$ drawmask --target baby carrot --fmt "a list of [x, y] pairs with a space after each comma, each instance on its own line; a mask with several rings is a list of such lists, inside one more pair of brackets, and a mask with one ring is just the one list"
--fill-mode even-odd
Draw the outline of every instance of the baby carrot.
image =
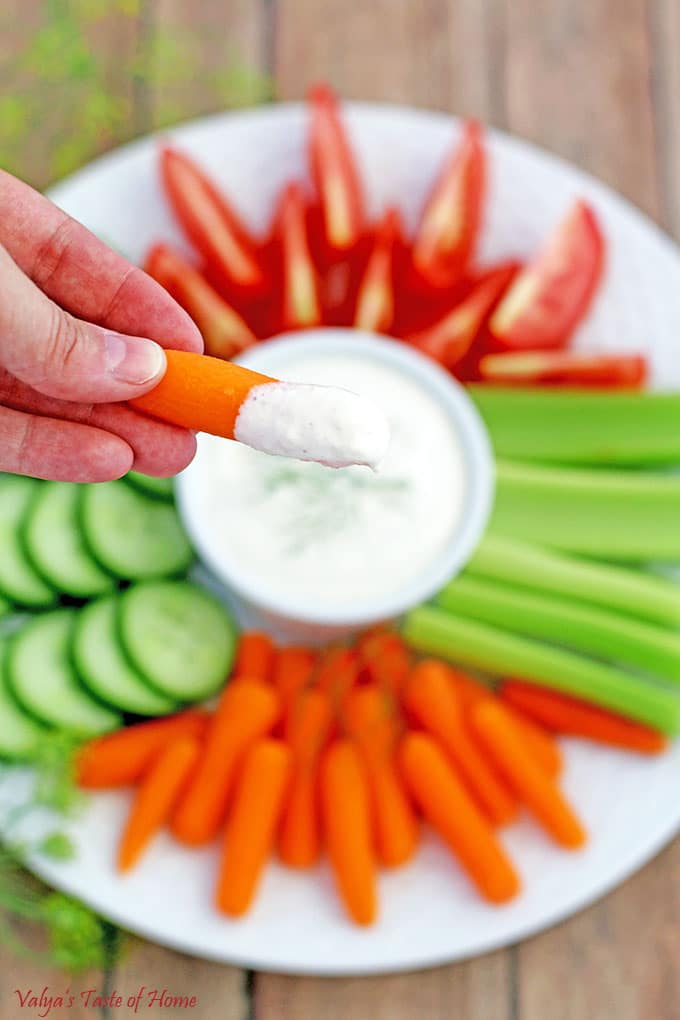
[[119, 845], [117, 862], [119, 871], [127, 871], [133, 867], [151, 840], [166, 822], [199, 757], [200, 745], [196, 737], [184, 736], [174, 740], [163, 749], [144, 775], [136, 792], [132, 807]]
[[531, 718], [554, 732], [587, 738], [600, 743], [646, 754], [655, 754], [664, 750], [668, 744], [664, 735], [651, 728], [624, 718], [612, 712], [579, 699], [525, 682], [513, 680], [504, 682], [501, 688], [501, 696], [507, 704], [526, 713]]
[[279, 701], [273, 689], [260, 681], [230, 683], [222, 695], [206, 738], [204, 749], [192, 780], [174, 812], [171, 824], [172, 832], [179, 841], [188, 845], [198, 846], [210, 842], [216, 835], [224, 819], [236, 772], [249, 746], [270, 731], [279, 713]]
[[554, 779], [558, 778], [562, 773], [564, 765], [562, 750], [551, 734], [544, 728], [527, 715], [507, 703], [506, 709], [528, 750], [539, 765]]
[[249, 909], [274, 842], [276, 830], [284, 803], [290, 776], [292, 757], [290, 749], [280, 740], [265, 738], [255, 742], [246, 755], [227, 826], [216, 897], [218, 909], [233, 917], [241, 916]]
[[318, 765], [320, 756], [329, 737], [333, 720], [333, 714], [329, 695], [317, 689], [302, 690], [293, 703], [286, 719], [284, 737], [293, 754], [293, 769], [288, 796], [283, 816], [279, 840], [279, 854], [282, 861], [290, 867], [303, 868], [311, 867], [317, 862], [321, 851], [321, 839], [318, 803]]
[[[560, 747], [547, 731], [522, 712], [516, 710], [507, 705], [508, 710], [512, 711], [513, 719], [516, 725], [522, 732], [522, 736], [528, 748], [545, 770], [553, 777], [559, 776], [563, 767], [563, 759]], [[497, 696], [488, 686], [459, 670], [450, 668], [450, 676], [465, 716], [473, 705], [486, 698], [493, 698]]]
[[485, 684], [475, 679], [468, 674], [449, 666], [449, 674], [452, 684], [455, 689], [460, 705], [464, 711], [481, 700], [488, 697], [493, 697], [493, 691]]
[[473, 796], [493, 824], [502, 825], [514, 821], [519, 807], [515, 798], [493, 769], [465, 727], [460, 704], [450, 677], [447, 665], [436, 660], [428, 659], [420, 662], [411, 671], [404, 690], [404, 704], [413, 717], [431, 734], [438, 739], [457, 768]]
[[519, 892], [520, 882], [513, 866], [490, 826], [473, 801], [441, 748], [431, 737], [424, 733], [410, 732], [402, 740], [399, 751], [399, 760], [406, 784], [427, 820], [449, 847], [484, 898], [493, 903], [502, 903], [511, 899]]
[[205, 711], [192, 709], [171, 716], [135, 724], [108, 735], [89, 741], [79, 752], [76, 762], [76, 780], [79, 785], [86, 788], [99, 789], [127, 786], [138, 781], [151, 761], [170, 742], [182, 736], [201, 738], [207, 728], [210, 717]]
[[241, 634], [238, 645], [234, 667], [232, 673], [232, 679], [243, 678], [254, 679], [266, 682], [271, 679], [276, 655], [274, 644], [271, 639], [266, 633], [257, 631], [248, 631]]
[[344, 738], [333, 742], [323, 756], [320, 775], [320, 799], [323, 829], [330, 861], [339, 893], [350, 917], [359, 925], [370, 925], [375, 919], [377, 911], [376, 862], [373, 850], [369, 793], [360, 755], [354, 743]]
[[272, 673], [272, 681], [279, 694], [284, 712], [294, 703], [298, 695], [310, 682], [316, 661], [316, 654], [310, 649], [304, 647], [288, 646], [279, 649], [275, 655]]
[[331, 646], [323, 653], [317, 667], [315, 678], [316, 686], [328, 693], [334, 706], [340, 707], [348, 693], [358, 681], [359, 673], [359, 661], [355, 650], [344, 646]]
[[516, 794], [556, 842], [567, 848], [578, 848], [586, 842], [585, 830], [552, 778], [538, 765], [525, 745], [519, 732], [501, 702], [488, 700], [478, 703], [471, 712], [471, 723], [487, 753], [504, 775]]
[[375, 685], [366, 685], [357, 688], [349, 694], [344, 707], [343, 718], [347, 734], [354, 740], [362, 756], [372, 804], [376, 846], [380, 862], [389, 868], [403, 864], [413, 856], [418, 842], [418, 827], [415, 814], [399, 776], [394, 757], [399, 728], [396, 707], [387, 693]]
[[236, 422], [242, 405], [254, 387], [276, 381], [269, 377], [224, 360], [190, 352], [166, 350], [167, 371], [161, 380], [151, 391], [130, 401], [134, 407], [169, 423], [227, 438], [233, 439]]
[[411, 655], [407, 647], [398, 633], [385, 627], [375, 627], [365, 633], [357, 644], [357, 651], [367, 679], [375, 682], [394, 694], [399, 694], [405, 682], [411, 667]]

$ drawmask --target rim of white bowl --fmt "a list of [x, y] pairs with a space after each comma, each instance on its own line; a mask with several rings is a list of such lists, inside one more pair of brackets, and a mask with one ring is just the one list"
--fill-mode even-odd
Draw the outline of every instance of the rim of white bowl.
[[360, 353], [405, 371], [433, 395], [448, 415], [459, 439], [465, 465], [466, 489], [460, 523], [440, 556], [410, 583], [392, 593], [349, 606], [320, 608], [301, 599], [274, 596], [247, 571], [215, 555], [208, 531], [203, 525], [199, 508], [189, 494], [195, 472], [201, 470], [201, 439], [195, 461], [178, 478], [178, 503], [181, 515], [202, 561], [233, 593], [261, 612], [296, 624], [338, 628], [359, 628], [397, 617], [430, 598], [464, 567], [479, 542], [491, 512], [495, 481], [494, 460], [486, 428], [476, 408], [462, 385], [433, 361], [400, 341], [353, 329], [325, 327], [301, 332], [282, 334], [252, 347], [238, 359], [240, 364], [266, 374], [274, 374], [285, 367], [290, 355]]

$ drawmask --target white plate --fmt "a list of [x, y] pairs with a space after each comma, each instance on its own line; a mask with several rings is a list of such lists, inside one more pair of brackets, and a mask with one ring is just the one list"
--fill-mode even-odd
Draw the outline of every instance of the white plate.
[[[217, 851], [185, 852], [163, 836], [131, 878], [119, 879], [113, 869], [113, 851], [128, 803], [127, 795], [99, 795], [73, 830], [80, 849], [77, 861], [68, 864], [36, 863], [36, 869], [51, 883], [79, 896], [119, 924], [153, 940], [199, 956], [271, 970], [302, 973], [355, 974], [410, 969], [467, 957], [520, 939], [563, 918], [610, 890], [658, 851], [680, 826], [680, 799], [677, 792], [680, 745], [656, 761], [574, 744], [567, 747], [566, 788], [592, 832], [588, 849], [574, 855], [554, 849], [530, 822], [519, 823], [503, 837], [526, 880], [526, 892], [512, 905], [499, 909], [483, 905], [443, 849], [429, 842], [409, 868], [380, 878], [381, 918], [373, 930], [360, 932], [344, 919], [325, 871], [298, 876], [271, 865], [255, 908], [247, 919], [234, 924], [218, 915], [212, 907]], [[609, 241], [610, 258], [604, 291], [579, 338], [579, 344], [600, 348], [646, 348], [652, 356], [656, 383], [680, 387], [680, 259], [674, 245], [634, 209], [583, 173], [516, 140], [493, 133], [489, 140], [492, 171], [491, 198], [484, 235], [485, 258], [531, 253], [577, 194], [595, 203]], [[262, 228], [279, 185], [292, 174], [304, 174], [304, 117], [300, 107], [278, 106], [254, 112], [210, 117], [170, 132], [172, 137], [200, 160], [230, 192], [253, 225]], [[155, 165], [155, 141], [147, 138], [94, 163], [56, 188], [52, 194], [61, 205], [132, 258], [139, 259], [153, 239], [180, 240], [160, 193]], [[457, 127], [449, 117], [383, 106], [352, 105], [349, 120], [374, 209], [386, 200], [399, 201], [412, 222], [431, 178]], [[19, 794], [19, 778], [8, 793]]]

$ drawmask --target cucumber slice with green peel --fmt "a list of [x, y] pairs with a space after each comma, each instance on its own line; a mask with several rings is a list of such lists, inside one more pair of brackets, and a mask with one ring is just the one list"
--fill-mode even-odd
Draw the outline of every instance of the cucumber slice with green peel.
[[6, 675], [10, 690], [24, 709], [41, 721], [84, 737], [94, 736], [117, 728], [122, 724], [121, 714], [95, 700], [81, 685], [70, 658], [72, 635], [77, 610], [65, 608], [35, 616], [10, 641], [6, 665]]
[[180, 574], [187, 569], [193, 557], [193, 552], [174, 506], [157, 499], [146, 496], [124, 480], [84, 486], [81, 497], [81, 521], [88, 548], [104, 568], [119, 577], [132, 580], [165, 577]]
[[125, 480], [129, 482], [136, 488], [150, 496], [168, 501], [172, 501], [174, 497], [174, 480], [171, 476], [163, 478], [145, 475], [137, 472], [130, 472], [125, 476]]
[[10, 603], [0, 596], [0, 618], [4, 617], [10, 612], [12, 607]]
[[8, 648], [7, 640], [0, 640], [0, 758], [7, 760], [18, 761], [30, 759], [36, 750], [41, 739], [46, 732], [45, 728], [21, 708], [12, 695], [7, 682], [4, 669]]
[[200, 700], [216, 692], [225, 682], [232, 664], [236, 640], [236, 630], [232, 619], [225, 607], [204, 589], [185, 581], [166, 581], [137, 584], [123, 593], [119, 602], [119, 631], [124, 647], [132, 662], [153, 686], [182, 701], [188, 702]]
[[61, 591], [75, 597], [86, 598], [101, 594], [111, 590], [114, 583], [112, 576], [101, 568], [86, 546], [79, 520], [80, 486], [66, 482], [47, 482], [42, 485], [32, 503], [23, 525], [22, 535], [27, 556], [39, 574], [50, 584]]
[[41, 608], [53, 605], [56, 600], [56, 591], [37, 572], [27, 558], [21, 539], [21, 529], [34, 499], [38, 495], [42, 483], [35, 479], [3, 474], [0, 478], [0, 593], [10, 601], [28, 607]]
[[143, 715], [165, 715], [175, 710], [178, 706], [176, 701], [153, 689], [132, 665], [124, 654], [117, 632], [118, 596], [112, 595], [94, 601], [79, 611], [74, 625], [72, 651], [73, 661], [83, 683], [93, 695], [122, 711]]

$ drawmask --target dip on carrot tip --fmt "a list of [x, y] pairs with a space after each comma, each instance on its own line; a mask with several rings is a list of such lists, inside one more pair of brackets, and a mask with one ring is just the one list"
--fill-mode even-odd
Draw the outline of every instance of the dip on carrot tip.
[[204, 355], [168, 350], [166, 374], [152, 391], [130, 402], [138, 409], [170, 423], [235, 440], [265, 453], [321, 463], [331, 467], [365, 465], [375, 469], [386, 454], [389, 444], [389, 425], [383, 412], [371, 401], [348, 390], [332, 386], [280, 381], [226, 361]]

